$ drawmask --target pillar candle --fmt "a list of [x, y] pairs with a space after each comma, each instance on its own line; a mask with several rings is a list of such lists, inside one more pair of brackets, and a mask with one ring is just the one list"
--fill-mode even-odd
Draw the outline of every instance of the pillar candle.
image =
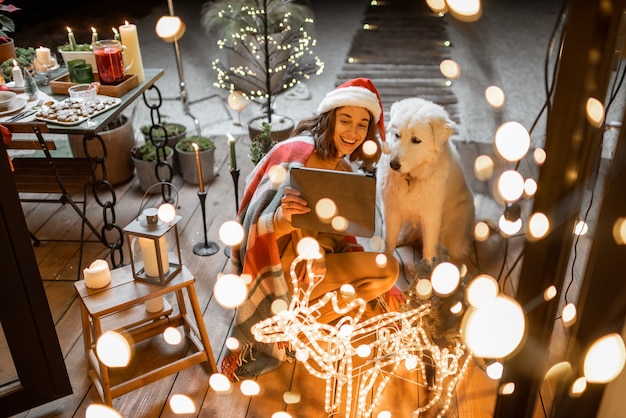
[[13, 78], [14, 83], [14, 87], [19, 88], [24, 87], [24, 79], [21, 70], [16, 61], [17, 60], [13, 60], [12, 78]]
[[237, 164], [235, 146], [235, 139], [231, 134], [227, 134], [228, 140], [229, 149], [230, 161], [230, 170], [236, 170], [237, 168]]
[[50, 49], [42, 46], [40, 46], [40, 47], [36, 49], [36, 61], [42, 65], [48, 66], [50, 64], [51, 60], [51, 53]]
[[122, 43], [125, 47], [124, 52], [124, 56], [125, 66], [128, 67], [127, 73], [133, 75], [137, 75], [139, 82], [143, 82], [145, 78], [137, 31], [136, 25], [127, 23], [119, 27], [119, 31]]
[[95, 28], [93, 27], [91, 27], [92, 33], [92, 44], [96, 44], [94, 43], [98, 42], [98, 34]]
[[[151, 239], [140, 237], [139, 241], [142, 258], [146, 275], [152, 277], [159, 277], [159, 270], [155, 242]], [[161, 265], [164, 275], [169, 271], [169, 264], [167, 243], [164, 235], [159, 238], [159, 243], [161, 259]]]
[[199, 146], [195, 143], [191, 144], [193, 145], [195, 152], [196, 162], [198, 174], [199, 190], [200, 194], [204, 192], [204, 186], [202, 168], [200, 158], [199, 150]]
[[67, 27], [68, 35], [68, 39], [71, 52], [72, 51], [76, 50], [77, 46], [77, 45], [74, 34], [73, 33], [70, 27]]
[[155, 297], [157, 298], [150, 299], [144, 302], [146, 310], [151, 313], [161, 312], [164, 308], [164, 302], [163, 297]]
[[109, 284], [111, 280], [110, 272], [108, 263], [104, 260], [100, 259], [93, 261], [89, 267], [84, 269], [83, 272], [85, 284], [88, 288], [95, 289], [103, 288]]

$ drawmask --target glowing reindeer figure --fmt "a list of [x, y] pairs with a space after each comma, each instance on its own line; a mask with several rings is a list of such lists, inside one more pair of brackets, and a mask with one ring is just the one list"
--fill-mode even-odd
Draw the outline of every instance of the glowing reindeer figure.
[[[336, 292], [329, 292], [309, 306], [311, 293], [321, 278], [316, 278], [312, 272], [311, 265], [319, 247], [313, 246], [311, 252], [297, 257], [292, 264], [290, 272], [293, 288], [293, 293], [289, 308], [253, 326], [252, 333], [258, 341], [265, 343], [288, 342], [295, 351], [297, 360], [301, 361], [310, 374], [326, 381], [325, 408], [327, 413], [339, 413], [344, 389], [346, 385], [345, 416], [350, 417], [353, 404], [353, 381], [358, 380], [356, 406], [356, 418], [371, 416], [384, 389], [401, 364], [420, 368], [421, 380], [415, 383], [427, 386], [435, 394], [428, 404], [413, 411], [414, 418], [437, 403], [445, 389], [445, 402], [437, 417], [444, 415], [448, 408], [452, 391], [465, 370], [470, 356], [467, 356], [463, 366], [459, 369], [459, 361], [465, 353], [464, 348], [459, 344], [451, 352], [446, 348], [442, 349], [430, 341], [422, 326], [422, 318], [430, 312], [430, 306], [426, 305], [406, 312], [388, 312], [360, 322], [367, 302], [359, 298], [350, 301], [344, 308], [340, 307]], [[330, 303], [337, 314], [345, 315], [333, 325], [317, 322], [321, 309]], [[295, 269], [298, 264], [306, 259], [308, 286], [304, 289], [300, 287]], [[426, 381], [426, 369], [429, 364], [435, 369], [432, 384], [422, 383]], [[356, 356], [368, 358], [365, 363], [355, 368], [352, 360]], [[375, 394], [369, 405], [367, 400], [370, 393]], [[454, 377], [447, 385], [443, 385], [449, 376]]]

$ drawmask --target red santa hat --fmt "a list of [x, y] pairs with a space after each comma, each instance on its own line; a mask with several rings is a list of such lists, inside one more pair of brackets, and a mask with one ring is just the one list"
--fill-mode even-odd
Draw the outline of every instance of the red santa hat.
[[371, 80], [366, 78], [357, 78], [347, 81], [328, 93], [321, 102], [318, 107], [318, 113], [324, 113], [339, 107], [352, 106], [363, 107], [371, 112], [378, 127], [379, 134], [382, 140], [385, 141], [385, 133], [383, 109], [381, 100], [378, 92], [375, 86]]

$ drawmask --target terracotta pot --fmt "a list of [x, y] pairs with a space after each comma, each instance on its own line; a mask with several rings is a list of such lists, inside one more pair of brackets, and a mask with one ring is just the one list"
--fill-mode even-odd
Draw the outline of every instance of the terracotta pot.
[[[113, 125], [100, 133], [107, 150], [107, 157], [105, 161], [105, 166], [107, 174], [107, 179], [111, 184], [116, 185], [129, 180], [133, 175], [133, 163], [130, 155], [132, 149], [135, 144], [133, 128], [132, 124], [126, 116], [122, 116], [122, 125], [116, 127]], [[84, 158], [85, 154], [82, 135], [68, 135], [71, 150], [74, 156]], [[98, 156], [103, 155], [99, 141], [95, 140], [89, 140], [87, 152], [92, 156]], [[101, 173], [98, 173], [98, 180], [102, 178]]]
[[0, 63], [2, 63], [8, 59], [15, 58], [16, 58], [16, 53], [15, 49], [14, 40], [10, 38], [8, 38], [8, 42], [3, 42], [5, 43], [0, 42]]

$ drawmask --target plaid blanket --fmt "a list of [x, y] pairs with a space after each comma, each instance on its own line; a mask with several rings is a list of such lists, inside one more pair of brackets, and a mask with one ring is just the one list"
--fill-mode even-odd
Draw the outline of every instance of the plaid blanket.
[[252, 377], [277, 368], [287, 357], [286, 348], [275, 344], [262, 344], [254, 340], [250, 330], [253, 325], [262, 320], [273, 316], [271, 305], [275, 300], [282, 299], [289, 305], [290, 296], [286, 280], [283, 273], [277, 239], [274, 233], [273, 219], [274, 213], [280, 205], [280, 201], [287, 183], [283, 181], [285, 177], [276, 172], [275, 166], [282, 166], [287, 172], [293, 167], [303, 167], [314, 150], [313, 138], [303, 136], [288, 139], [277, 144], [257, 165], [247, 178], [246, 187], [241, 203], [238, 219], [247, 233], [243, 243], [238, 247], [233, 247], [231, 252], [232, 272], [236, 274], [248, 274], [252, 277], [247, 300], [238, 308], [232, 336], [240, 341], [242, 348], [240, 352], [231, 354], [222, 361], [222, 373], [233, 379]]

